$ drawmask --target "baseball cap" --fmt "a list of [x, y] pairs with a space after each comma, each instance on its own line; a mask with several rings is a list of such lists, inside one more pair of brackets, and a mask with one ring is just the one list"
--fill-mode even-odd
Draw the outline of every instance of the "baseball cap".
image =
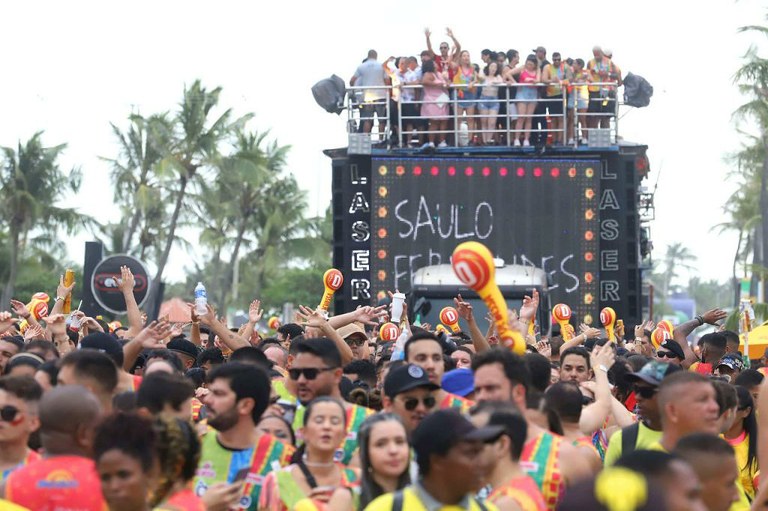
[[176, 337], [170, 341], [167, 345], [168, 350], [179, 354], [184, 355], [191, 357], [196, 360], [199, 352], [195, 344], [188, 340], [182, 337]]
[[640, 371], [627, 374], [625, 377], [625, 381], [632, 383], [640, 381], [656, 386], [660, 385], [661, 381], [667, 376], [677, 371], [682, 369], [681, 367], [663, 362], [657, 361], [651, 361], [644, 365]]
[[384, 384], [384, 393], [387, 397], [392, 398], [403, 392], [416, 388], [424, 387], [430, 390], [436, 390], [441, 387], [431, 382], [427, 374], [421, 367], [414, 364], [408, 364], [395, 368], [388, 372]]
[[117, 357], [123, 357], [123, 350], [118, 340], [112, 335], [101, 332], [95, 332], [86, 336], [80, 341], [79, 346], [80, 349], [93, 349], [104, 353], [114, 360]]
[[603, 50], [602, 50], [604, 55], [610, 58], [611, 56], [612, 58], [612, 50], [608, 48], [603, 48]]
[[546, 49], [542, 46], [538, 46], [538, 47], [532, 50], [532, 52], [536, 53], [537, 52], [542, 51], [546, 53]]
[[498, 438], [504, 431], [504, 426], [487, 426], [478, 428], [462, 415], [458, 409], [446, 409], [437, 411], [426, 416], [416, 428], [413, 433], [413, 445], [418, 460], [427, 460], [432, 453], [443, 453], [461, 441], [480, 441], [487, 442]]
[[666, 339], [661, 343], [661, 347], [675, 354], [676, 357], [682, 360], [685, 359], [685, 354], [682, 348], [678, 342], [670, 339]]
[[741, 357], [733, 353], [729, 353], [724, 355], [717, 364], [716, 367], [724, 366], [728, 367], [733, 370], [743, 371], [745, 367]]
[[474, 378], [472, 370], [465, 368], [458, 368], [450, 371], [444, 374], [442, 380], [442, 389], [448, 392], [459, 396], [464, 397], [474, 391]]
[[343, 339], [346, 339], [355, 336], [364, 339], [368, 338], [364, 329], [364, 328], [357, 323], [353, 322], [338, 329], [337, 332]]

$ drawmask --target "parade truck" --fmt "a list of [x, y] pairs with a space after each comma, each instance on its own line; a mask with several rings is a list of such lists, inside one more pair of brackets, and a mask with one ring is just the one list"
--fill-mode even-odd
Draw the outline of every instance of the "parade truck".
[[[433, 300], [431, 320], [450, 295], [477, 298], [456, 282], [439, 285], [421, 269], [436, 268], [445, 277], [453, 249], [462, 242], [473, 240], [485, 244], [497, 258], [514, 267], [516, 278], [505, 296], [513, 307], [519, 307], [521, 288], [546, 290], [547, 304], [566, 303], [572, 308], [575, 321], [594, 325], [602, 308], [610, 306], [627, 325], [640, 324], [643, 315], [642, 272], [647, 262], [650, 240], [649, 227], [641, 222], [642, 210], [649, 205], [641, 184], [649, 169], [645, 145], [622, 143], [602, 148], [586, 147], [550, 149], [545, 154], [511, 148], [450, 148], [425, 154], [415, 150], [371, 149], [371, 154], [350, 154], [346, 148], [325, 151], [332, 160], [333, 224], [334, 230], [333, 264], [346, 276], [344, 286], [336, 295], [337, 310], [351, 310], [360, 305], [376, 304], [394, 290]], [[504, 279], [503, 266], [496, 271], [500, 281]]]
[[517, 136], [510, 127], [496, 139], [507, 145], [462, 145], [459, 131], [438, 147], [411, 147], [401, 140], [371, 145], [371, 135], [350, 130], [347, 147], [324, 151], [332, 163], [333, 265], [344, 273], [344, 286], [335, 296], [337, 311], [386, 301], [389, 291], [406, 292], [411, 316], [421, 313], [421, 318], [436, 326], [438, 312], [458, 294], [476, 304], [478, 320], [485, 309], [475, 295], [450, 276], [450, 257], [457, 244], [472, 240], [486, 245], [498, 260], [496, 278], [511, 309], [519, 307], [523, 296], [536, 287], [543, 297], [538, 324], [548, 330], [550, 305], [567, 303], [573, 311], [572, 324], [598, 325], [601, 308], [612, 307], [627, 326], [641, 323], [650, 303], [643, 291], [643, 270], [650, 267], [652, 197], [643, 184], [650, 171], [646, 145], [621, 140], [614, 117], [610, 129], [593, 130], [589, 143], [547, 144], [520, 148], [509, 142]]

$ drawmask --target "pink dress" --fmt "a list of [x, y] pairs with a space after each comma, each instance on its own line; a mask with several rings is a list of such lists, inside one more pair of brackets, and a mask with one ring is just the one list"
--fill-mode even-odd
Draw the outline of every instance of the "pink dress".
[[421, 116], [431, 119], [442, 118], [448, 117], [448, 109], [449, 97], [447, 93], [442, 87], [446, 83], [440, 74], [434, 72], [435, 78], [434, 84], [428, 85], [424, 85], [424, 90], [423, 103], [421, 109]]

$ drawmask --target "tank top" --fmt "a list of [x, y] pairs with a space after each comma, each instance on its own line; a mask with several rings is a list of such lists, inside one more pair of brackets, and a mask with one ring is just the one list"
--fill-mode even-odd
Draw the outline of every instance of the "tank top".
[[506, 483], [498, 488], [494, 488], [488, 498], [490, 502], [495, 503], [500, 497], [508, 497], [513, 499], [520, 506], [523, 511], [547, 511], [547, 506], [541, 492], [533, 479], [528, 476], [521, 476], [510, 480]]
[[[562, 86], [559, 82], [564, 79], [565, 75], [565, 64], [561, 63], [559, 67], [555, 68], [555, 75], [557, 76], [558, 82], [556, 83], [552, 83], [547, 86], [546, 92], [547, 96], [556, 96], [562, 94]], [[554, 66], [550, 64], [550, 68], [551, 70]]]
[[50, 458], [40, 460], [15, 471], [10, 474], [5, 483], [5, 498], [19, 505], [33, 510], [44, 511], [60, 509], [76, 509], [80, 511], [101, 511], [107, 509], [101, 490], [100, 480], [95, 468], [93, 460], [79, 456], [55, 456]]
[[548, 509], [554, 511], [565, 490], [565, 483], [559, 465], [559, 455], [563, 438], [544, 431], [527, 442], [523, 449], [520, 460], [520, 466], [534, 481], [541, 491]]
[[468, 91], [468, 85], [476, 75], [474, 69], [471, 65], [469, 73], [465, 72], [463, 68], [460, 65], [457, 69], [455, 74], [452, 78], [452, 83], [459, 85], [465, 85], [465, 87], [456, 88], [456, 93], [458, 98], [461, 99], [465, 96], [465, 91]]

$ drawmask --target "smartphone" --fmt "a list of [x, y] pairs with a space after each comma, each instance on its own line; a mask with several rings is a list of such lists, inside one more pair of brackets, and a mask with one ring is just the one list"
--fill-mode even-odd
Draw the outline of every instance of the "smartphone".
[[242, 481], [244, 481], [248, 475], [251, 469], [251, 467], [247, 467], [240, 469], [236, 474], [234, 479], [233, 479], [232, 483], [236, 483]]

